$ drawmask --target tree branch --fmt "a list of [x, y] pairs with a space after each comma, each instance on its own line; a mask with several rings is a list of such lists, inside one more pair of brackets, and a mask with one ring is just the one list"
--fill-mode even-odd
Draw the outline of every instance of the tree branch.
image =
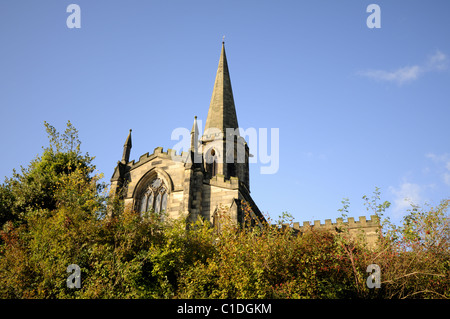
[[406, 277], [414, 275], [425, 275], [436, 276], [445, 277], [445, 275], [443, 274], [438, 274], [428, 273], [420, 272], [416, 271], [416, 272], [409, 273], [392, 280], [388, 280], [381, 282], [384, 283], [390, 283], [400, 279]]
[[405, 299], [411, 296], [422, 293], [432, 293], [436, 294], [445, 299], [450, 299], [444, 295], [438, 293], [434, 291], [425, 289], [425, 290], [420, 291], [412, 293], [401, 298], [404, 299]]

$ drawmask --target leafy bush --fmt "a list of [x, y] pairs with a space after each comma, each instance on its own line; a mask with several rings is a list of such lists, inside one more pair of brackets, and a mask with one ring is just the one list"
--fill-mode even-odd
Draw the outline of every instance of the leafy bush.
[[[351, 236], [344, 226], [339, 232], [317, 231], [313, 230], [300, 234], [285, 225], [292, 222], [292, 215], [283, 212], [278, 221], [263, 223], [263, 227], [251, 226], [249, 206], [243, 201], [242, 206], [247, 219], [243, 225], [238, 226], [226, 221], [226, 213], [222, 216], [220, 232], [205, 221], [200, 219], [189, 225], [185, 219], [173, 220], [151, 211], [143, 216], [135, 212], [125, 211], [118, 198], [109, 198], [105, 192], [105, 185], [99, 182], [101, 175], [93, 175], [92, 157], [81, 155], [77, 133], [70, 123], [62, 139], [54, 128], [46, 124], [50, 139], [50, 146], [20, 174], [15, 173], [0, 188], [0, 298], [450, 298], [450, 232], [448, 211], [449, 199], [434, 208], [413, 206], [406, 216], [401, 226], [394, 226], [387, 218], [383, 220], [378, 246], [374, 248], [368, 247], [363, 238]], [[363, 197], [368, 209], [381, 218], [389, 206], [388, 202], [380, 203], [380, 192], [377, 188], [372, 197]], [[69, 275], [65, 270], [70, 263], [81, 267], [82, 281], [80, 289], [69, 289], [65, 283]], [[381, 289], [368, 289], [366, 267], [371, 264], [378, 264], [381, 269]], [[350, 204], [344, 199], [341, 211], [344, 217], [348, 212]], [[107, 215], [107, 208], [116, 213]]]

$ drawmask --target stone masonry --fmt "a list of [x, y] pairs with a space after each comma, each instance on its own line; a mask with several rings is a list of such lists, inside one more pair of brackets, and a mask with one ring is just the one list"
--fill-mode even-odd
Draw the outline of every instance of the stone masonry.
[[[217, 228], [220, 218], [216, 218], [220, 209], [221, 215], [224, 207], [231, 221], [236, 224], [243, 222], [243, 213], [240, 201], [245, 200], [249, 205], [254, 223], [260, 225], [265, 220], [250, 194], [249, 171], [249, 149], [247, 143], [240, 135], [224, 44], [223, 43], [203, 136], [199, 136], [196, 116], [191, 131], [191, 142], [189, 151], [177, 154], [171, 149], [164, 151], [162, 147], [155, 148], [153, 152], [141, 155], [138, 161], [129, 160], [132, 144], [130, 131], [124, 145], [122, 160], [118, 162], [111, 180], [111, 192], [123, 198], [126, 210], [134, 210], [142, 213], [152, 210], [157, 212], [164, 211], [169, 218], [187, 218], [192, 221], [200, 217], [210, 221]], [[301, 227], [299, 223], [294, 223], [294, 229], [298, 234], [315, 229], [337, 230], [343, 225], [347, 225], [350, 233], [356, 235], [362, 232], [370, 245], [375, 245], [378, 237], [377, 231], [381, 226], [375, 215], [368, 220], [363, 215], [357, 222], [350, 216], [345, 224], [339, 217], [334, 224], [328, 218], [323, 225], [318, 221], [314, 221], [313, 225], [305, 221]]]

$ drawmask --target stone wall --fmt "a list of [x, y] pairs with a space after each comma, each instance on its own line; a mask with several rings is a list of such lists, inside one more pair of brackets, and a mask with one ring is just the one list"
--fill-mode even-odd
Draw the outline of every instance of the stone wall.
[[351, 235], [356, 236], [363, 234], [369, 246], [372, 247], [376, 246], [379, 236], [379, 230], [381, 229], [381, 225], [378, 216], [372, 214], [367, 221], [366, 216], [360, 216], [358, 222], [352, 217], [348, 217], [348, 219], [345, 223], [342, 218], [337, 218], [334, 224], [331, 219], [326, 219], [325, 224], [321, 224], [320, 220], [315, 220], [312, 224], [308, 221], [303, 222], [303, 226], [298, 222], [293, 223], [293, 229], [301, 233], [313, 230], [322, 230], [340, 231], [347, 227]]
[[175, 151], [168, 149], [165, 153], [162, 147], [157, 147], [152, 154], [147, 153], [142, 155], [137, 162], [131, 161], [129, 164], [129, 173], [127, 177], [127, 192], [125, 196], [125, 206], [129, 209], [135, 209], [135, 201], [139, 195], [139, 193], [145, 185], [148, 180], [156, 176], [162, 179], [167, 187], [169, 193], [166, 211], [171, 218], [178, 218], [180, 214], [187, 211], [184, 202], [185, 162], [187, 155], [184, 151], [181, 155], [176, 155]]

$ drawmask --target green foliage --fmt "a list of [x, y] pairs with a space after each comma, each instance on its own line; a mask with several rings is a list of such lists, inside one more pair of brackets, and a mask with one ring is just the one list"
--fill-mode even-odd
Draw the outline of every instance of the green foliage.
[[348, 216], [348, 210], [350, 206], [350, 202], [348, 198], [343, 198], [343, 200], [341, 202], [342, 206], [343, 205], [341, 209], [338, 209], [339, 212], [341, 212], [341, 215], [343, 219], [346, 219]]
[[380, 201], [380, 197], [381, 193], [380, 188], [376, 187], [373, 193], [374, 194], [370, 198], [365, 195], [361, 198], [364, 200], [364, 205], [366, 206], [366, 210], [373, 213], [378, 215], [383, 214], [386, 210], [386, 209], [390, 207], [391, 203], [387, 201], [384, 202], [380, 204], [377, 203]]
[[[216, 239], [215, 252], [205, 263], [198, 263], [188, 269], [181, 275], [179, 297], [184, 298], [320, 298], [326, 297], [335, 298], [351, 296], [351, 292], [345, 289], [345, 284], [348, 280], [342, 262], [336, 259], [337, 242], [332, 234], [327, 232], [311, 232], [301, 236], [295, 236], [289, 228], [265, 225], [262, 229], [243, 228], [239, 232], [231, 228], [222, 231]], [[276, 224], [284, 224], [289, 215], [281, 215], [281, 222]]]
[[[54, 127], [44, 122], [50, 142], [50, 146], [46, 148], [41, 156], [37, 156], [26, 168], [22, 167], [20, 175], [14, 169], [12, 178], [6, 178], [4, 184], [0, 185], [0, 225], [7, 221], [24, 222], [27, 213], [34, 210], [45, 209], [51, 211], [57, 208], [62, 202], [83, 200], [61, 192], [72, 192], [72, 195], [79, 195], [72, 188], [81, 187], [87, 182], [95, 183], [100, 179], [101, 175], [92, 176], [96, 167], [92, 164], [93, 158], [86, 154], [82, 155], [80, 151], [81, 143], [78, 138], [78, 132], [69, 121], [65, 132], [61, 137]], [[106, 186], [97, 182], [96, 186], [100, 192]], [[70, 188], [65, 184], [71, 183]]]
[[[344, 225], [338, 232], [310, 230], [299, 234], [292, 229], [292, 216], [285, 211], [274, 224], [269, 220], [260, 227], [252, 221], [249, 205], [241, 203], [246, 222], [241, 226], [235, 225], [222, 215], [220, 233], [206, 221], [199, 219], [189, 225], [185, 219], [172, 220], [163, 214], [156, 214], [151, 211], [143, 215], [125, 209], [119, 197], [108, 198], [104, 193], [104, 185], [99, 183], [100, 175], [95, 175], [91, 157], [80, 154], [80, 144], [76, 131], [69, 122], [67, 131], [61, 136], [47, 123], [51, 146], [27, 168], [0, 187], [0, 210], [2, 214], [2, 229], [0, 233], [0, 298], [450, 298], [450, 231], [448, 209], [449, 199], [434, 208], [413, 206], [398, 228], [385, 219], [377, 247], [368, 247], [362, 237], [353, 236]], [[378, 187], [371, 198], [363, 197], [369, 211], [381, 216], [389, 206], [389, 202], [382, 202]], [[81, 289], [70, 289], [66, 285], [68, 264], [78, 264], [81, 269]], [[366, 267], [374, 263], [381, 267], [381, 289], [368, 289]], [[346, 217], [350, 210], [349, 200], [344, 198], [340, 212]]]
[[450, 218], [448, 212], [450, 200], [444, 200], [436, 207], [422, 208], [414, 204], [403, 219], [402, 227], [390, 224], [380, 242], [379, 252], [375, 259], [384, 270], [384, 285], [381, 293], [384, 297], [393, 298], [408, 298], [412, 297], [433, 298], [450, 298]]

